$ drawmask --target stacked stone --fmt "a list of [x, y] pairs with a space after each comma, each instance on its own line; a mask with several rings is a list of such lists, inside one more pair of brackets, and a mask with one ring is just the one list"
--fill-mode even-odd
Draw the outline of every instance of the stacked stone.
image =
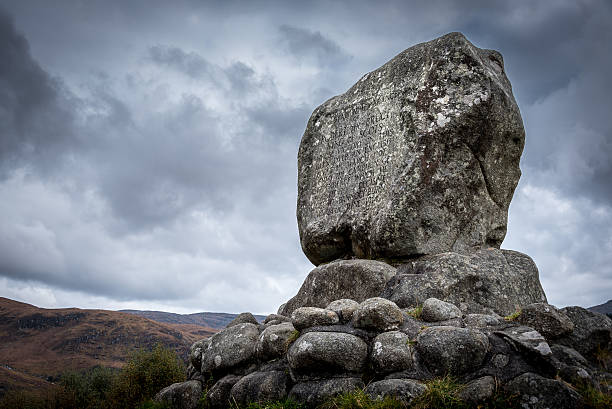
[[[579, 395], [565, 383], [583, 382], [598, 387], [609, 374], [600, 364], [603, 357], [612, 355], [612, 320], [576, 306], [559, 310], [547, 304], [535, 263], [525, 254], [499, 248], [506, 233], [508, 208], [520, 176], [519, 163], [525, 136], [521, 117], [499, 52], [476, 48], [461, 33], [453, 33], [410, 48], [378, 69], [367, 74], [345, 93], [325, 102], [313, 112], [301, 141], [298, 157], [298, 196], [297, 217], [302, 250], [315, 266], [296, 295], [260, 325], [251, 314], [242, 314], [221, 332], [192, 346], [190, 381], [170, 387], [160, 393], [159, 398], [187, 408], [204, 384], [210, 407], [226, 408], [229, 402], [269, 401], [290, 397], [312, 408], [330, 396], [362, 387], [374, 399], [392, 396], [408, 403], [426, 390], [426, 381], [449, 374], [466, 384], [461, 396], [465, 401], [483, 402], [499, 389], [519, 395], [523, 408], [575, 408]], [[416, 306], [422, 306], [422, 319], [413, 317]], [[503, 319], [520, 310], [514, 321]]]
[[400, 309], [394, 302], [376, 296], [360, 303], [349, 299], [334, 300], [325, 307], [298, 307], [290, 317], [272, 313], [261, 325], [249, 314], [215, 335], [194, 344], [191, 350], [190, 380], [164, 389], [157, 397], [182, 408], [195, 408], [198, 400], [186, 400], [207, 388], [207, 404], [212, 408], [227, 408], [231, 402], [242, 404], [280, 400], [290, 398], [313, 408], [335, 395], [361, 388], [373, 399], [395, 398], [407, 404], [427, 390], [426, 381], [450, 374], [466, 385], [460, 396], [465, 402], [483, 403], [499, 391], [520, 395], [526, 407], [574, 408], [581, 398], [567, 383], [585, 382], [595, 385], [611, 375], [600, 370], [598, 352], [612, 347], [612, 321], [605, 316], [577, 307], [559, 309], [544, 303], [529, 304], [512, 321], [493, 314], [463, 314], [458, 306], [435, 298], [426, 299], [419, 318], [411, 308]]

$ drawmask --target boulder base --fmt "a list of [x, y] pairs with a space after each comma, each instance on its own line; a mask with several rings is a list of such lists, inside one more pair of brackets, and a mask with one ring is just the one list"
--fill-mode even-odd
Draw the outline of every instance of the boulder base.
[[422, 304], [426, 300], [433, 297], [456, 305], [465, 313], [495, 313], [505, 316], [513, 313], [522, 306], [533, 303], [546, 302], [546, 298], [540, 283], [538, 270], [532, 259], [527, 255], [514, 251], [490, 248], [464, 253], [446, 253], [418, 258], [408, 263], [398, 266], [398, 274], [389, 281], [382, 296], [393, 301], [401, 308], [414, 307]]

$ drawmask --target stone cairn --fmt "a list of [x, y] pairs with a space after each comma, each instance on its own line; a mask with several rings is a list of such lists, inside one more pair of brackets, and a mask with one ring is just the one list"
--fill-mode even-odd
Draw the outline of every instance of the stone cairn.
[[327, 101], [313, 112], [302, 139], [298, 157], [298, 225], [303, 251], [317, 267], [310, 272], [298, 293], [261, 324], [249, 313], [241, 314], [221, 332], [193, 344], [190, 355], [189, 381], [168, 386], [156, 398], [182, 408], [195, 408], [204, 390], [210, 408], [226, 408], [232, 403], [292, 399], [313, 408], [337, 394], [361, 388], [375, 400], [390, 395], [408, 404], [427, 389], [426, 382], [448, 374], [465, 384], [460, 397], [476, 405], [501, 390], [518, 396], [523, 408], [577, 408], [580, 397], [571, 384], [584, 383], [599, 387], [612, 378], [602, 365], [609, 364], [612, 341], [612, 319], [576, 306], [559, 309], [547, 304], [535, 264], [527, 255], [499, 248], [506, 232], [508, 206], [520, 176], [519, 162], [525, 140], [523, 124], [499, 52], [476, 48], [460, 32], [451, 34], [411, 47], [378, 69], [365, 75], [348, 91]]

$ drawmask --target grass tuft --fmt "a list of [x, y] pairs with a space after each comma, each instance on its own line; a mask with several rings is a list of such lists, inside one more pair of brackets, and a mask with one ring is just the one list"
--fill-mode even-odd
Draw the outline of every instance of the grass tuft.
[[509, 315], [504, 317], [504, 320], [509, 321], [514, 321], [519, 317], [521, 313], [521, 309], [517, 309], [515, 312]]
[[401, 401], [390, 397], [386, 397], [382, 400], [377, 400], [373, 399], [362, 389], [357, 389], [352, 392], [344, 393], [329, 399], [324, 404], [319, 407], [322, 409], [407, 409], [410, 407]]
[[468, 405], [460, 399], [459, 394], [463, 386], [450, 376], [445, 376], [445, 377], [432, 380], [428, 382], [426, 391], [414, 400], [412, 407], [416, 409], [445, 408], [448, 409], [467, 409]]
[[296, 330], [294, 330], [289, 336], [286, 341], [285, 345], [287, 350], [293, 342], [294, 343], [300, 336], [300, 331]]
[[417, 319], [421, 319], [422, 315], [423, 306], [421, 305], [419, 305], [407, 311], [407, 314]]
[[576, 386], [578, 392], [582, 398], [582, 408], [587, 409], [607, 409], [612, 408], [612, 396], [610, 393], [606, 393], [599, 389], [589, 384], [583, 383]]

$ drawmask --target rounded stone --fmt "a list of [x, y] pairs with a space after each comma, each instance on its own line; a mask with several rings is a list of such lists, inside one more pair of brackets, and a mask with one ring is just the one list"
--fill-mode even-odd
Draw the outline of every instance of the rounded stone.
[[288, 346], [288, 340], [296, 330], [295, 329], [291, 322], [284, 322], [279, 324], [269, 326], [263, 330], [259, 337], [256, 349], [258, 359], [263, 362], [271, 360], [282, 356], [286, 353]]
[[362, 302], [357, 310], [353, 313], [352, 325], [357, 328], [361, 328], [374, 331], [382, 331], [397, 330], [404, 320], [402, 312], [398, 306], [393, 302], [383, 298], [377, 297], [373, 297]]
[[359, 307], [359, 303], [353, 300], [349, 299], [339, 299], [332, 302], [326, 306], [326, 309], [336, 312], [342, 322], [350, 322], [352, 318], [353, 314], [357, 309]]
[[439, 326], [426, 328], [418, 336], [416, 342], [416, 349], [428, 368], [436, 375], [450, 374], [455, 375], [461, 375], [479, 368], [482, 364], [488, 350], [489, 344], [487, 336], [478, 330], [463, 328]]
[[383, 400], [387, 397], [390, 397], [400, 401], [406, 404], [410, 404], [413, 399], [423, 394], [427, 388], [423, 383], [410, 379], [388, 379], [370, 383], [365, 389], [365, 393], [369, 395], [372, 400]]
[[206, 349], [202, 351], [201, 362], [201, 373], [204, 374], [224, 375], [234, 369], [241, 368], [256, 361], [256, 348], [259, 336], [259, 331], [256, 325], [249, 323], [244, 323], [229, 327], [209, 338]]
[[460, 318], [462, 315], [461, 310], [453, 304], [434, 298], [429, 298], [423, 303], [422, 310], [422, 320], [429, 322], [435, 322], [449, 320], [456, 318]]
[[163, 389], [155, 395], [155, 400], [166, 404], [173, 408], [184, 409], [196, 409], [202, 394], [202, 384], [198, 381], [193, 380], [179, 383], [175, 383]]
[[207, 391], [206, 398], [207, 408], [214, 409], [227, 409], [230, 405], [230, 394], [232, 387], [242, 378], [239, 376], [231, 375], [227, 375], [220, 379]]
[[243, 405], [253, 402], [266, 402], [283, 400], [287, 397], [290, 380], [289, 375], [282, 371], [271, 371], [267, 372], [254, 372], [243, 377], [232, 386], [230, 394], [230, 401]]
[[373, 340], [372, 345], [371, 360], [374, 370], [378, 373], [384, 373], [399, 372], [411, 368], [413, 364], [409, 337], [401, 331], [392, 331], [380, 334]]
[[309, 327], [318, 326], [333, 325], [339, 323], [339, 317], [335, 312], [326, 309], [314, 307], [301, 307], [293, 311], [291, 318], [293, 326], [299, 331]]
[[260, 324], [259, 323], [252, 313], [248, 312], [244, 312], [239, 314], [238, 314], [231, 322], [227, 324], [226, 328], [240, 324], [246, 323], [250, 323], [256, 325]]
[[303, 404], [308, 408], [315, 408], [329, 400], [331, 398], [340, 394], [353, 392], [364, 387], [363, 381], [359, 378], [347, 377], [349, 378], [337, 378], [300, 382], [294, 385], [289, 394], [289, 398]]
[[361, 373], [367, 361], [368, 351], [368, 345], [360, 338], [351, 334], [331, 332], [310, 332], [301, 336], [290, 346], [287, 356], [292, 375], [295, 380], [302, 380], [314, 378], [320, 378], [331, 375]]

